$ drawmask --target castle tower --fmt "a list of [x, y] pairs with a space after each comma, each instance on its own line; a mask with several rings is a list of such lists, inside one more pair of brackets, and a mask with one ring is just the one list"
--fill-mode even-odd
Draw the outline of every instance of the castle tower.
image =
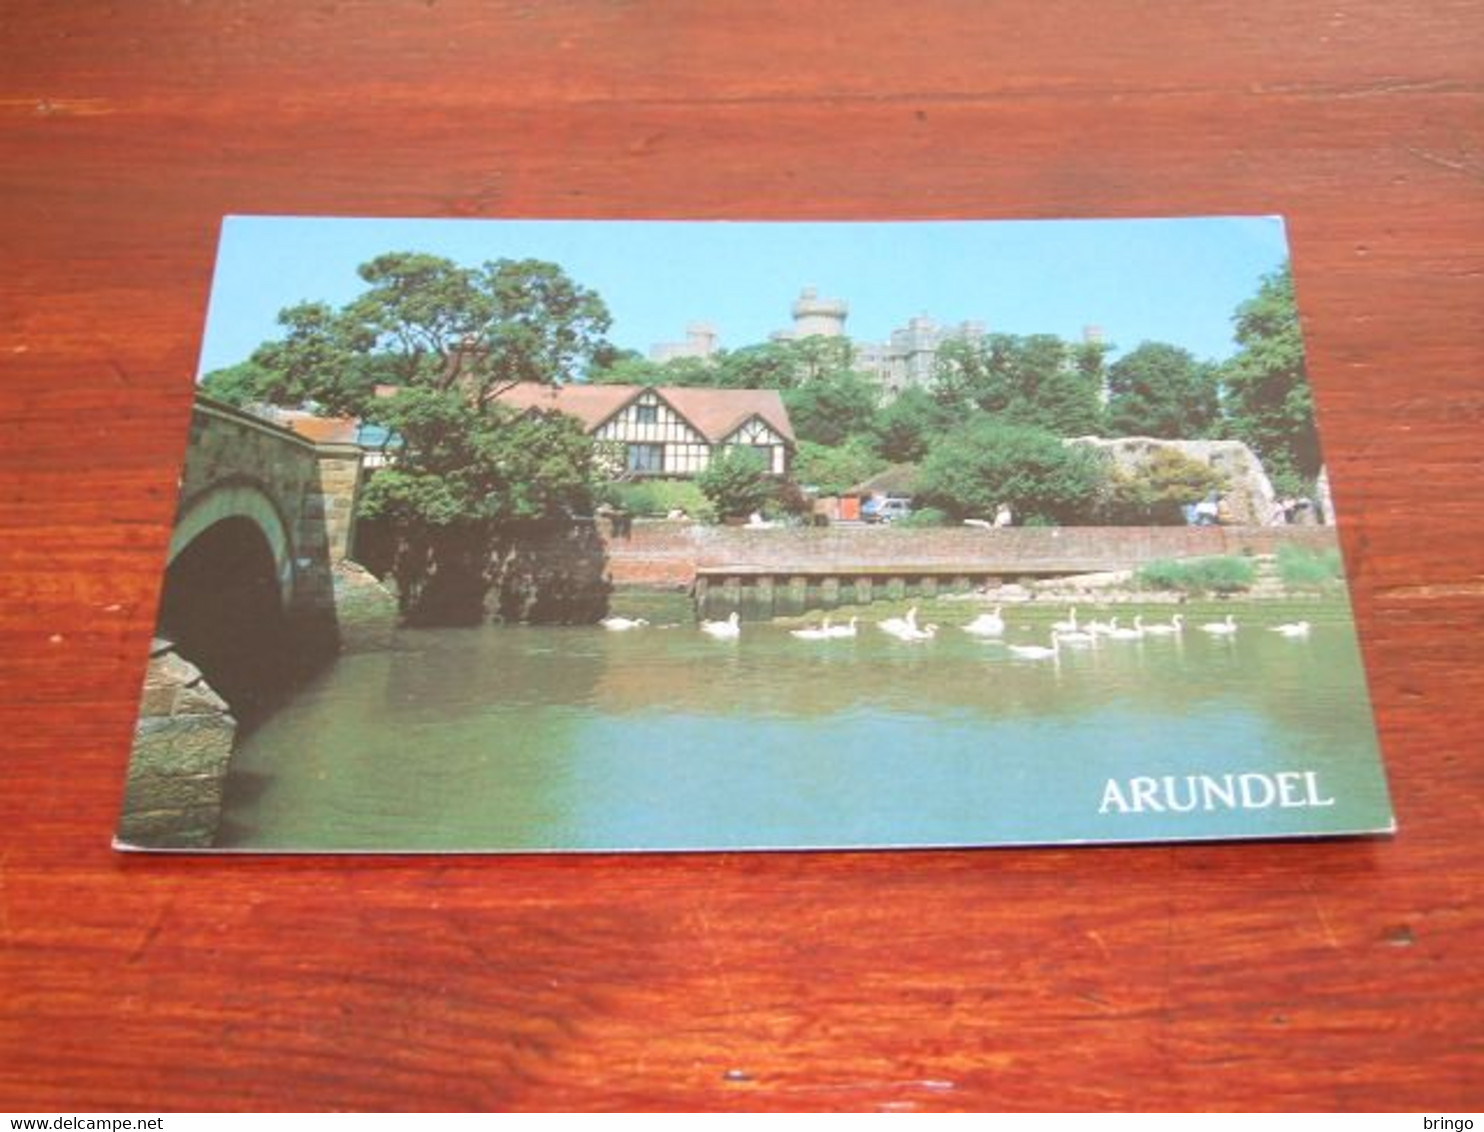
[[839, 299], [820, 298], [816, 289], [812, 287], [806, 287], [791, 307], [794, 321], [793, 337], [802, 338], [811, 336], [842, 337], [845, 333], [845, 323], [848, 316], [848, 303]]

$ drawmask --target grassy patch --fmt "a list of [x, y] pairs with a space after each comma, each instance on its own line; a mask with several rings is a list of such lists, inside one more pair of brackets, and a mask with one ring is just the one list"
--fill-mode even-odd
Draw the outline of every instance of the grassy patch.
[[1277, 567], [1284, 586], [1291, 589], [1319, 589], [1336, 583], [1343, 579], [1343, 564], [1340, 552], [1336, 549], [1312, 550], [1296, 546], [1283, 545], [1277, 549]]
[[1255, 578], [1256, 570], [1254, 563], [1246, 558], [1234, 556], [1172, 560], [1156, 560], [1141, 568], [1136, 575], [1137, 584], [1145, 589], [1178, 591], [1186, 594], [1207, 593], [1228, 594], [1244, 591], [1250, 588]]

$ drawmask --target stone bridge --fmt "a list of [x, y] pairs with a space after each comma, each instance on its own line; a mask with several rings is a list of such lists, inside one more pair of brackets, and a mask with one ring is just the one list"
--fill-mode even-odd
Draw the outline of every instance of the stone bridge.
[[362, 452], [352, 440], [321, 443], [222, 403], [197, 397], [154, 641], [137, 730], [120, 837], [124, 843], [149, 847], [209, 846], [217, 832], [227, 763], [238, 726], [249, 727], [305, 675], [334, 656], [340, 643], [335, 591], [350, 547]]

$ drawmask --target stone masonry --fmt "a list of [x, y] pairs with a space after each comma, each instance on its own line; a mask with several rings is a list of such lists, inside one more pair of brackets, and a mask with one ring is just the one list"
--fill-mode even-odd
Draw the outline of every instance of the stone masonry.
[[158, 638], [153, 641], [129, 769], [119, 841], [126, 845], [153, 848], [203, 848], [212, 846], [218, 827], [226, 769], [232, 750], [237, 724], [226, 703], [207, 684], [199, 670], [177, 654], [171, 642]]

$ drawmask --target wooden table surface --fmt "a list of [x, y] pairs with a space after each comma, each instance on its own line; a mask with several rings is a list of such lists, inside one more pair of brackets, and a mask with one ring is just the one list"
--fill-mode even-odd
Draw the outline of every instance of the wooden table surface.
[[[48, 1111], [216, 1108], [1391, 1108], [1446, 1113], [1484, 1103], [1480, 829], [1484, 803], [1480, 429], [1484, 424], [1484, 12], [1476, 1], [868, 3], [330, 2], [7, 3], [0, 12], [0, 680], [0, 830], [0, 1106]], [[228, 212], [490, 217], [899, 218], [1286, 214], [1334, 484], [1401, 829], [1395, 840], [1076, 850], [477, 859], [125, 859], [109, 849], [170, 521], [220, 216]]]

